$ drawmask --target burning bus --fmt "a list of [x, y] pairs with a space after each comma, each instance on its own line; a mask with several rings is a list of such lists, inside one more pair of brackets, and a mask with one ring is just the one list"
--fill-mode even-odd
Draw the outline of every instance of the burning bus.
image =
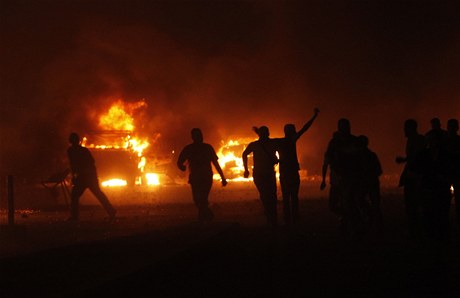
[[102, 186], [114, 186], [155, 185], [159, 183], [158, 174], [145, 171], [147, 167], [147, 159], [144, 152], [159, 135], [149, 139], [145, 138], [141, 138], [136, 135], [134, 121], [132, 114], [136, 110], [146, 106], [145, 100], [132, 103], [125, 103], [121, 99], [112, 104], [108, 111], [99, 117], [98, 127], [102, 130], [87, 133], [83, 138], [82, 145], [88, 148], [92, 153], [97, 163], [98, 173]]
[[88, 148], [97, 162], [98, 172], [99, 177], [102, 182], [102, 186], [134, 186], [142, 174], [142, 159], [130, 143], [131, 136], [132, 132], [128, 131], [99, 131], [92, 132], [83, 138], [82, 145]]

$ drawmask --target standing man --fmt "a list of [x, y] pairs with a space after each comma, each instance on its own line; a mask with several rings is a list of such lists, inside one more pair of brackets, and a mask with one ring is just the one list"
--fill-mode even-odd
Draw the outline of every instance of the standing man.
[[403, 171], [400, 177], [399, 186], [404, 188], [405, 211], [408, 219], [409, 231], [409, 235], [412, 237], [419, 235], [421, 231], [421, 214], [422, 203], [420, 197], [421, 178], [420, 174], [413, 170], [415, 162], [419, 155], [425, 148], [426, 142], [425, 137], [418, 132], [417, 123], [414, 119], [407, 119], [404, 124], [404, 133], [407, 140], [405, 149], [406, 153], [406, 157], [397, 157], [395, 161], [399, 164], [405, 164]]
[[357, 138], [360, 149], [362, 172], [362, 179], [361, 183], [362, 187], [361, 194], [363, 204], [366, 208], [369, 204], [369, 217], [371, 228], [375, 228], [377, 233], [381, 233], [383, 230], [383, 220], [380, 205], [381, 198], [380, 189], [380, 177], [383, 173], [380, 161], [376, 153], [369, 149], [369, 141], [368, 137], [364, 135], [361, 135]]
[[179, 156], [177, 163], [178, 168], [184, 172], [186, 169], [186, 164], [188, 165], [190, 174], [189, 175], [189, 184], [191, 185], [193, 200], [198, 210], [198, 218], [199, 222], [210, 222], [213, 218], [213, 213], [209, 207], [208, 198], [213, 182], [213, 173], [211, 164], [213, 164], [221, 177], [223, 186], [228, 185], [222, 170], [218, 162], [218, 158], [213, 147], [209, 144], [203, 142], [203, 136], [202, 131], [198, 128], [193, 128], [191, 131], [192, 143], [184, 147]]
[[244, 177], [249, 178], [248, 161], [248, 155], [252, 153], [253, 155], [253, 174], [254, 182], [260, 195], [260, 199], [263, 205], [264, 211], [267, 221], [267, 223], [273, 227], [277, 227], [277, 191], [276, 178], [274, 166], [278, 163], [278, 159], [276, 155], [276, 145], [274, 141], [269, 138], [269, 129], [265, 125], [258, 128], [253, 128], [260, 138], [257, 141], [251, 142], [242, 154], [242, 158], [244, 167]]
[[[343, 214], [342, 206], [342, 202], [340, 190], [339, 179], [337, 174], [331, 166], [330, 161], [330, 157], [328, 152], [326, 152], [323, 162], [322, 169], [322, 180], [320, 186], [320, 190], [324, 190], [326, 187], [326, 179], [328, 168], [330, 168], [329, 175], [329, 186], [330, 184], [329, 193], [329, 210], [336, 214], [340, 219]], [[339, 134], [338, 131], [335, 131], [332, 138], [338, 138]]]
[[296, 144], [298, 139], [309, 129], [318, 115], [319, 109], [315, 108], [313, 117], [297, 132], [294, 124], [285, 124], [284, 129], [285, 137], [280, 139], [276, 139], [279, 158], [280, 183], [282, 192], [284, 220], [287, 225], [292, 224], [297, 222], [299, 218], [299, 202], [298, 195], [300, 186], [299, 163], [298, 161]]
[[87, 188], [94, 194], [109, 215], [109, 219], [112, 220], [115, 218], [116, 211], [100, 188], [94, 159], [89, 150], [81, 145], [81, 141], [79, 135], [76, 133], [71, 133], [69, 137], [70, 146], [67, 151], [72, 175], [72, 180], [73, 186], [71, 192], [71, 214], [70, 221], [78, 221], [79, 217], [79, 199]]
[[336, 207], [340, 206], [341, 216], [340, 229], [344, 232], [350, 232], [354, 236], [360, 236], [362, 233], [362, 219], [357, 202], [360, 195], [360, 185], [362, 176], [362, 172], [360, 160], [360, 152], [357, 137], [351, 133], [351, 125], [349, 120], [345, 118], [340, 118], [337, 123], [337, 130], [333, 137], [329, 142], [324, 158], [323, 169], [323, 178], [320, 188], [324, 190], [326, 176], [327, 166], [329, 166], [331, 173], [334, 173], [334, 181], [337, 185], [337, 191], [336, 195], [330, 197], [330, 199], [339, 199], [340, 203], [330, 201], [330, 206], [334, 205]]
[[454, 171], [453, 159], [450, 154], [445, 145], [445, 135], [441, 130], [431, 132], [426, 138], [426, 147], [416, 157], [411, 166], [411, 169], [420, 175], [420, 191], [422, 203], [423, 216], [422, 218], [424, 235], [429, 237], [429, 239], [437, 241], [444, 241], [449, 239], [450, 235], [450, 222], [449, 218], [451, 199], [451, 178]]

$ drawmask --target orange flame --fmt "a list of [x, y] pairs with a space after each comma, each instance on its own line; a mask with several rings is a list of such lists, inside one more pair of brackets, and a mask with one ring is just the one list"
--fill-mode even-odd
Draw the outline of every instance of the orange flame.
[[101, 116], [99, 120], [99, 127], [105, 130], [117, 130], [134, 131], [135, 129], [134, 120], [132, 116], [135, 110], [147, 106], [144, 100], [132, 103], [126, 103], [121, 100], [117, 100], [110, 108], [107, 113]]
[[[226, 177], [230, 181], [251, 181], [253, 178], [244, 178], [243, 175], [244, 171], [244, 167], [242, 159], [242, 153], [248, 144], [255, 140], [252, 138], [241, 138], [237, 139], [231, 139], [227, 141], [221, 141], [221, 146], [218, 151], [217, 154], [219, 158], [219, 162]], [[216, 180], [220, 180], [220, 176], [215, 173], [214, 178]]]
[[[143, 173], [147, 163], [147, 158], [143, 156], [143, 152], [150, 144], [147, 139], [143, 139], [133, 136], [135, 129], [135, 120], [133, 116], [136, 111], [147, 106], [146, 102], [143, 100], [131, 103], [127, 103], [120, 99], [111, 105], [107, 112], [100, 116], [98, 125], [102, 130], [104, 132], [116, 133], [116, 137], [109, 138], [102, 141], [103, 144], [87, 144], [89, 140], [85, 137], [83, 140], [82, 145], [90, 148], [105, 150], [104, 149], [127, 150], [137, 154], [139, 158], [137, 167], [141, 173]], [[115, 178], [101, 183], [104, 186], [123, 186], [127, 185], [125, 180]], [[136, 177], [136, 181], [142, 181], [140, 177]], [[155, 135], [155, 139], [159, 137], [159, 135]]]

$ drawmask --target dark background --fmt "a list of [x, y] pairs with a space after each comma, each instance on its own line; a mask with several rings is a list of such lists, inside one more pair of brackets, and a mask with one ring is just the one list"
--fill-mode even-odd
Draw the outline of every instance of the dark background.
[[448, 118], [460, 118], [459, 84], [460, 48], [460, 30], [459, 5], [454, 2], [440, 1], [191, 1], [104, 0], [88, 1], [0, 0], [0, 149], [2, 174], [30, 175], [64, 162], [68, 134], [72, 131], [83, 133], [97, 129], [97, 118], [117, 99], [134, 102], [144, 99], [148, 106], [137, 118], [137, 133], [146, 137], [160, 135], [154, 146], [165, 151], [177, 150], [190, 141], [189, 132], [192, 127], [202, 127], [206, 141], [218, 147], [220, 141], [229, 138], [254, 136], [250, 128], [255, 125], [268, 125], [274, 137], [281, 136], [284, 123], [294, 123], [298, 128], [311, 117], [314, 106], [322, 110], [317, 121], [298, 144], [301, 166], [312, 174], [320, 172], [323, 153], [340, 117], [351, 119], [353, 133], [369, 135], [371, 148], [379, 154], [385, 173], [399, 173], [400, 169], [393, 161], [395, 156], [404, 153], [403, 121], [411, 116], [419, 122], [420, 132], [428, 131], [431, 117], [440, 117], [444, 126]]

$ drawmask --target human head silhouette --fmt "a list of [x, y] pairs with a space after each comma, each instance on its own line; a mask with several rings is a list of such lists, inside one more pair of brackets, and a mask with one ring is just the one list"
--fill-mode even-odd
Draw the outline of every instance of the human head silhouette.
[[342, 134], [348, 135], [351, 134], [351, 127], [350, 122], [349, 120], [345, 118], [340, 118], [338, 122], [338, 131]]
[[417, 133], [417, 128], [418, 126], [416, 120], [412, 119], [407, 119], [404, 123], [404, 132], [406, 137], [413, 135]]
[[284, 127], [284, 129], [285, 137], [289, 138], [295, 136], [296, 132], [295, 125], [293, 124], [286, 124]]
[[269, 135], [269, 130], [267, 126], [262, 126], [258, 128], [258, 134], [260, 139], [268, 139]]
[[193, 128], [191, 131], [191, 136], [194, 143], [203, 143], [203, 135], [201, 129], [197, 128]]
[[447, 123], [447, 129], [450, 134], [456, 134], [458, 132], [459, 128], [459, 123], [457, 119], [449, 119]]
[[69, 141], [72, 145], [76, 146], [74, 145], [79, 145], [80, 143], [80, 137], [77, 133], [73, 132], [69, 135]]
[[441, 122], [439, 118], [435, 117], [430, 120], [430, 123], [432, 127], [432, 129], [440, 129], [441, 127]]

